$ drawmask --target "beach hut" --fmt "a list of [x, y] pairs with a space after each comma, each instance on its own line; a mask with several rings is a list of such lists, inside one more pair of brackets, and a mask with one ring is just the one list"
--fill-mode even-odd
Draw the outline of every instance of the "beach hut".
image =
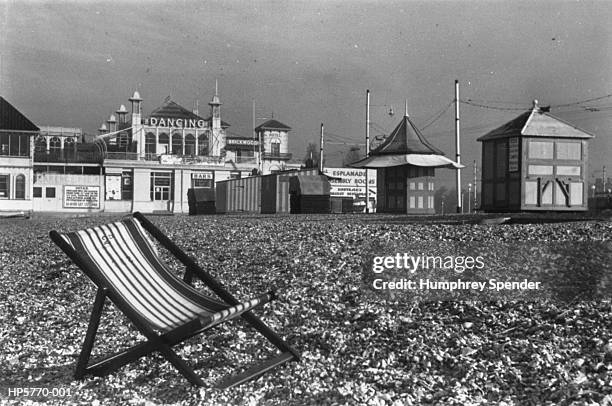
[[491, 131], [478, 139], [482, 144], [482, 209], [491, 212], [516, 211], [587, 211], [587, 200], [586, 173], [588, 162], [588, 140], [594, 136], [548, 113], [547, 109], [539, 108], [536, 99], [532, 110], [523, 113], [507, 123]]

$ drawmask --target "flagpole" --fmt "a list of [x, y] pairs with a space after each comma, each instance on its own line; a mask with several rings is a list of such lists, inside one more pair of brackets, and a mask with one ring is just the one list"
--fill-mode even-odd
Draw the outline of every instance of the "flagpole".
[[[459, 106], [459, 81], [455, 79], [455, 132], [456, 154], [456, 160], [457, 164], [461, 165], [460, 142], [460, 129]], [[462, 213], [462, 202], [461, 179], [461, 169], [457, 168], [456, 171], [457, 207], [457, 213]]]
[[[366, 160], [369, 156], [370, 148], [369, 149], [370, 141], [369, 143], [370, 135], [370, 93], [369, 88], [366, 92], [366, 123], [365, 144]], [[366, 214], [369, 213], [369, 188], [368, 169], [366, 166], [365, 171], [365, 190], [366, 188], [365, 196], [366, 202], [365, 210]]]

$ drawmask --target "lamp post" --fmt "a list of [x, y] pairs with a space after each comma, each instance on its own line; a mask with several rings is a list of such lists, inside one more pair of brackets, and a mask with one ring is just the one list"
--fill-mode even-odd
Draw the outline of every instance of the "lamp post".
[[591, 187], [592, 192], [592, 196], [593, 198], [595, 197], [596, 187], [597, 186], [593, 185]]
[[468, 211], [467, 211], [469, 215], [471, 212], [471, 193], [472, 185], [470, 182], [468, 185]]

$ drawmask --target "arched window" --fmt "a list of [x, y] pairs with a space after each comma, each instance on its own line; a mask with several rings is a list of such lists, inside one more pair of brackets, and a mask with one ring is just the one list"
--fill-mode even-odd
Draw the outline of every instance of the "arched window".
[[156, 154], [157, 152], [156, 138], [154, 133], [150, 132], [145, 135], [145, 153], [148, 154]]
[[185, 137], [185, 154], [188, 155], [195, 155], [195, 138], [193, 134], [187, 134]]
[[160, 134], [159, 135], [159, 141], [160, 149], [159, 153], [163, 154], [167, 154], [170, 153], [169, 142], [169, 137], [167, 133], [162, 133]]
[[198, 137], [198, 155], [204, 156], [208, 156], [209, 154], [209, 138], [208, 133], [201, 133]]
[[25, 199], [25, 176], [22, 174], [20, 174], [16, 176], [15, 185], [15, 199]]
[[183, 155], [183, 143], [182, 134], [178, 132], [174, 132], [172, 135], [172, 154], [175, 155]]
[[35, 143], [35, 151], [38, 152], [42, 152], [42, 153], [46, 152], [47, 146], [45, 137], [41, 135], [40, 135], [36, 138]]
[[64, 140], [64, 150], [70, 152], [75, 151], [76, 149], [75, 138], [71, 137], [69, 137]]
[[272, 140], [271, 143], [271, 155], [275, 157], [281, 156], [280, 155], [280, 141], [276, 140]]
[[54, 152], [59, 153], [61, 150], [61, 142], [59, 137], [54, 137], [50, 139], [49, 149], [52, 154]]

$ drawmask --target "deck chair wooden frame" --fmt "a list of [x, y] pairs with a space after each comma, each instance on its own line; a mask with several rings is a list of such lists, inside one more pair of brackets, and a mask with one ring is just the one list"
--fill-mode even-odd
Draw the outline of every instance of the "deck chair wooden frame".
[[[221, 379], [216, 386], [220, 388], [232, 387], [253, 379], [286, 362], [299, 360], [299, 354], [250, 310], [274, 299], [276, 294], [272, 291], [245, 302], [240, 302], [232, 295], [210, 274], [201, 268], [197, 263], [140, 213], [136, 212], [132, 217], [119, 222], [72, 233], [61, 234], [56, 231], [50, 231], [50, 237], [84, 272], [98, 288], [82, 349], [76, 365], [75, 378], [80, 379], [88, 374], [104, 376], [139, 358], [157, 351], [165, 358], [194, 385], [204, 386], [203, 380], [171, 349], [174, 345], [232, 319], [240, 317], [267, 339], [279, 350], [280, 354], [246, 369], [244, 372]], [[105, 302], [107, 298], [124, 314], [145, 337], [146, 341], [90, 364], [90, 357]], [[159, 303], [148, 303], [144, 306], [142, 300], [152, 300], [151, 297], [141, 298], [155, 290], [155, 295], [164, 289], [179, 292], [178, 296], [194, 309], [181, 310], [189, 314], [176, 316], [176, 320], [166, 320], [175, 310], [158, 310], [158, 318], [150, 316]], [[159, 257], [146, 232], [152, 236], [187, 268], [182, 280], [171, 273]], [[120, 270], [122, 266], [132, 269], [141, 268], [151, 271], [151, 266], [139, 266], [142, 255], [155, 256], [153, 270], [162, 274], [148, 278], [132, 274], [125, 276]], [[191, 285], [193, 277], [197, 277], [222, 300], [218, 301], [194, 289]], [[133, 238], [138, 244], [136, 253], [129, 259], [128, 238]], [[141, 289], [134, 289], [134, 298], [126, 285], [143, 281]], [[123, 259], [122, 265], [117, 265], [113, 257], [114, 248]], [[100, 242], [106, 259], [102, 260], [95, 256]], [[145, 279], [163, 280], [159, 285], [145, 285]], [[160, 300], [168, 309], [172, 305]], [[175, 300], [165, 296], [163, 300]], [[85, 247], [85, 238], [90, 246]]]

